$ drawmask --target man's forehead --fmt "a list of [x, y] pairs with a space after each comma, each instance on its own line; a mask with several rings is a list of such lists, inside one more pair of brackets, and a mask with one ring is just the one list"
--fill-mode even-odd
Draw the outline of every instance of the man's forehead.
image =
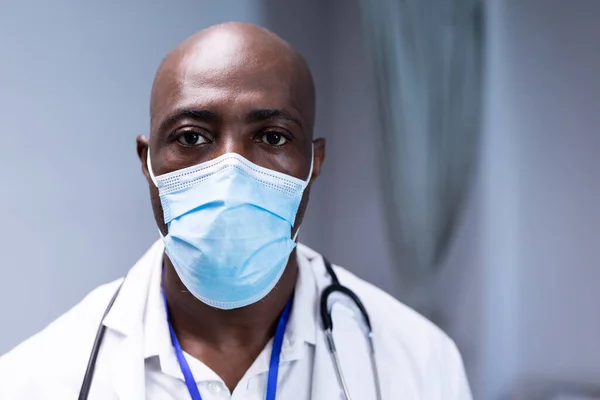
[[303, 59], [286, 43], [261, 28], [251, 26], [249, 33], [243, 29], [224, 29], [192, 37], [173, 50], [165, 59], [158, 70], [153, 87], [151, 103], [151, 118], [158, 118], [178, 103], [192, 102], [217, 90], [244, 93], [258, 92], [269, 95], [273, 101], [286, 101], [299, 109], [311, 125], [314, 117], [314, 89], [310, 72]]
[[154, 105], [160, 108], [176, 100], [186, 100], [218, 90], [240, 92], [268, 92], [276, 98], [295, 96], [294, 89], [298, 74], [290, 62], [273, 57], [269, 58], [256, 53], [249, 49], [242, 49], [235, 51], [228, 49], [209, 53], [203, 48], [198, 48], [182, 55], [178, 60], [163, 68], [155, 81], [153, 92]]

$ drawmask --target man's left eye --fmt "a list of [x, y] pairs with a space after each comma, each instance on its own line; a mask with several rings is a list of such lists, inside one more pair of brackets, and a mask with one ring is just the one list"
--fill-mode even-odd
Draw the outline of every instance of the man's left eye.
[[263, 135], [261, 139], [263, 143], [273, 146], [281, 146], [288, 142], [288, 140], [283, 134], [276, 132], [268, 132]]

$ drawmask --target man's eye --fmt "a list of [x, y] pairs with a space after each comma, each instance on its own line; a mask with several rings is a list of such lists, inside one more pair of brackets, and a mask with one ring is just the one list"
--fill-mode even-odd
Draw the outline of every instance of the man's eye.
[[263, 143], [273, 146], [281, 146], [288, 142], [288, 140], [283, 134], [276, 132], [267, 132], [261, 138]]
[[194, 146], [202, 144], [208, 141], [200, 134], [195, 132], [189, 131], [190, 132], [185, 132], [179, 135], [177, 139], [177, 141], [181, 144], [185, 146]]

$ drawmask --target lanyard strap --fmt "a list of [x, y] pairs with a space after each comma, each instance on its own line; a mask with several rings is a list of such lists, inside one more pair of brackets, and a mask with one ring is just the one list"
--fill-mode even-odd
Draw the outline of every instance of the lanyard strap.
[[[266, 395], [266, 400], [275, 400], [276, 396], [279, 366], [280, 357], [285, 330], [290, 316], [293, 299], [292, 295], [286, 305], [278, 321], [274, 338], [269, 367]], [[163, 298], [167, 315], [167, 320], [171, 338], [181, 370], [187, 387], [192, 400], [202, 400], [197, 384], [190, 368], [184, 356], [182, 349], [170, 320], [168, 312], [166, 296], [163, 288]]]

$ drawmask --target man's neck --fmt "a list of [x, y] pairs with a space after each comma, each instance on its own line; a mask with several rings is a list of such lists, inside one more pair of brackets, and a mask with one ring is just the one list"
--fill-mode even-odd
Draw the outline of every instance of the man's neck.
[[273, 335], [278, 319], [295, 288], [298, 268], [295, 250], [291, 255], [287, 266], [281, 278], [275, 287], [265, 298], [258, 302], [242, 308], [230, 310], [220, 310], [207, 305], [195, 298], [185, 287], [179, 278], [167, 256], [164, 256], [165, 269], [163, 279], [163, 283], [167, 299], [169, 316], [183, 348], [187, 351], [184, 344], [202, 344], [216, 349], [231, 348], [253, 348], [258, 347], [262, 349]]
[[165, 269], [163, 279], [164, 288], [167, 300], [169, 316], [183, 350], [204, 363], [222, 378], [231, 393], [274, 334], [278, 319], [295, 288], [298, 269], [296, 254], [294, 250], [282, 276], [273, 290], [262, 300], [246, 307], [232, 310], [222, 310], [211, 307], [196, 299], [185, 287], [179, 278], [167, 256], [164, 256]]

